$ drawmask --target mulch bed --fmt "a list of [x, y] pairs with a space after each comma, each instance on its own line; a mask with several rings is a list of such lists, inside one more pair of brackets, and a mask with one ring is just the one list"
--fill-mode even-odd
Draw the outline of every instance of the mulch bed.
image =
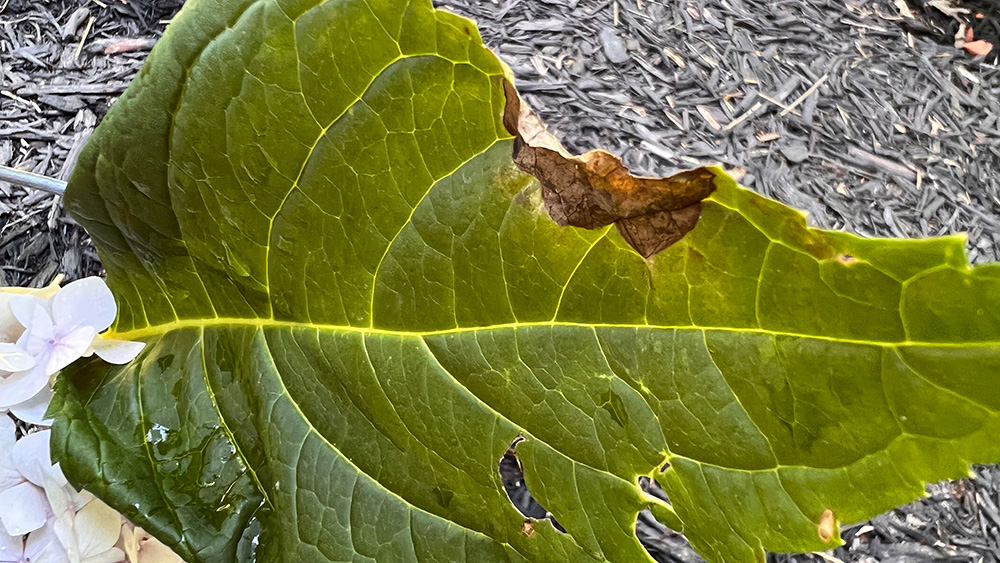
[[[171, 0], [162, 2], [74, 1], [0, 0], [0, 164], [65, 180], [71, 172], [77, 156], [113, 99], [123, 91], [143, 62], [165, 20], [173, 15], [183, 2]], [[65, 273], [70, 280], [99, 273], [102, 268], [85, 232], [62, 212], [60, 198], [41, 192], [29, 192], [0, 182], [0, 284], [37, 287], [47, 284], [57, 273]]]
[[[976, 263], [1000, 258], [1000, 5], [994, 0], [964, 0], [973, 37], [999, 46], [979, 59], [954, 45], [960, 24], [923, 0], [910, 0], [911, 13], [895, 0], [440, 0], [438, 4], [478, 20], [485, 40], [513, 67], [521, 92], [569, 149], [579, 152], [599, 147], [615, 151], [637, 172], [652, 174], [720, 161], [753, 189], [808, 211], [813, 224], [875, 236], [915, 237], [967, 231], [970, 257]], [[94, 127], [134, 75], [181, 0], [0, 0], [0, 164], [65, 179]], [[980, 467], [975, 478], [929, 486], [925, 499], [844, 530], [845, 545], [829, 555], [769, 556], [772, 561], [849, 561], [907, 563], [930, 561], [997, 563], [1000, 559], [1000, 468]], [[62, 212], [59, 198], [0, 183], [0, 280], [1, 284], [41, 286], [58, 272], [72, 279], [100, 273], [100, 265], [85, 233]], [[637, 533], [657, 561], [700, 562], [683, 538], [642, 514]], [[514, 497], [528, 499], [517, 475], [506, 475]]]

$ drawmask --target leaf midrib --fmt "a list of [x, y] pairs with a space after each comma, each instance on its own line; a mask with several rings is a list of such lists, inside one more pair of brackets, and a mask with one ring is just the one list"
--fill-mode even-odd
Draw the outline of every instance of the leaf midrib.
[[541, 327], [559, 327], [593, 329], [631, 329], [677, 331], [728, 332], [814, 340], [866, 346], [889, 347], [967, 348], [976, 347], [990, 347], [1000, 345], [1000, 340], [989, 340], [970, 342], [944, 342], [901, 340], [865, 340], [758, 328], [713, 326], [589, 323], [558, 321], [521, 322], [420, 331], [393, 330], [370, 326], [364, 327], [293, 321], [268, 318], [212, 318], [187, 319], [119, 332], [111, 330], [104, 334], [105, 338], [143, 341], [164, 335], [175, 330], [193, 329], [242, 327], [258, 329], [281, 328], [314, 330], [321, 331], [418, 338], [485, 331]]

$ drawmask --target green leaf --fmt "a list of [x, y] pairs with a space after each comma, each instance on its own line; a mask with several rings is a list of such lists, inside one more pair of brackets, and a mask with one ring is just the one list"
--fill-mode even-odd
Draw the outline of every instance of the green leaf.
[[[659, 255], [643, 260], [611, 226], [593, 231], [558, 226], [546, 215], [538, 182], [512, 166], [512, 140], [502, 125], [504, 71], [469, 21], [432, 8], [428, 0], [191, 0], [168, 30], [142, 72], [95, 133], [72, 179], [66, 205], [94, 238], [120, 306], [114, 337], [147, 341], [145, 352], [127, 367], [86, 361], [64, 372], [57, 385], [53, 450], [73, 484], [84, 486], [170, 545], [188, 561], [637, 561], [647, 557], [632, 531], [638, 510], [649, 507], [712, 561], [761, 561], [763, 552], [826, 549], [838, 541], [833, 521], [855, 522], [922, 495], [924, 482], [967, 475], [970, 462], [999, 461], [1000, 266], [968, 267], [960, 237], [921, 241], [863, 240], [844, 233], [807, 229], [803, 215], [738, 187], [721, 169], [694, 231]], [[519, 435], [518, 456], [533, 496], [566, 528], [565, 535], [543, 521], [526, 527], [499, 482], [498, 461]], [[671, 499], [669, 506], [641, 493], [636, 479], [645, 474], [660, 482]]]

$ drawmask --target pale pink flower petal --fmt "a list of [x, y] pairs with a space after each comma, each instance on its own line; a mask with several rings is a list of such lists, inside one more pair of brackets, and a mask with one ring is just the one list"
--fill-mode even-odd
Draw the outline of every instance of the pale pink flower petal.
[[57, 535], [59, 531], [58, 529], [60, 524], [70, 527], [72, 526], [72, 518], [78, 510], [73, 501], [71, 495], [72, 487], [59, 485], [53, 477], [47, 473], [43, 473], [43, 486], [45, 494], [54, 517]]
[[0, 518], [3, 522], [6, 532], [10, 535], [26, 534], [42, 527], [47, 519], [49, 507], [45, 494], [41, 489], [30, 483], [25, 482], [0, 492]]
[[60, 336], [54, 346], [51, 346], [45, 372], [51, 376], [64, 368], [84, 355], [90, 347], [96, 335], [95, 328], [88, 326], [79, 326], [68, 333]]
[[23, 324], [16, 318], [11, 310], [10, 303], [12, 298], [16, 297], [5, 292], [6, 288], [0, 289], [0, 341], [7, 342], [16, 342], [24, 330]]
[[7, 534], [5, 530], [0, 529], [0, 562], [16, 561], [20, 561], [24, 553], [24, 539], [22, 535], [12, 536]]
[[44, 478], [42, 474], [46, 473], [60, 487], [66, 485], [67, 481], [58, 464], [51, 464], [50, 447], [51, 430], [45, 430], [40, 432], [26, 435], [16, 442], [12, 450], [12, 457], [15, 466], [28, 481], [39, 487], [44, 486]]
[[92, 344], [94, 352], [103, 360], [106, 362], [119, 365], [126, 364], [135, 359], [145, 346], [144, 342], [105, 339], [99, 335], [94, 340]]
[[77, 562], [81, 559], [76, 543], [74, 531], [74, 517], [77, 512], [68, 490], [70, 487], [59, 486], [53, 478], [47, 473], [43, 473], [44, 489], [46, 497], [53, 513], [53, 517], [50, 523], [54, 533], [58, 539], [57, 543], [63, 547], [70, 561]]
[[77, 491], [71, 485], [67, 485], [62, 488], [68, 493], [69, 502], [72, 502], [72, 510], [77, 512], [96, 498], [93, 494], [85, 490]]
[[42, 306], [36, 306], [27, 325], [25, 331], [17, 341], [17, 345], [33, 357], [40, 364], [44, 365], [46, 375], [50, 376], [68, 365], [86, 353], [98, 331], [89, 325], [56, 325], [48, 312]]
[[139, 547], [144, 532], [141, 527], [136, 526], [126, 519], [123, 520], [119, 539], [115, 545], [125, 553], [125, 561], [129, 563], [137, 563]]
[[82, 508], [77, 514], [74, 523], [77, 545], [82, 559], [91, 558], [99, 558], [110, 551], [115, 552], [117, 558], [110, 561], [120, 561], [124, 556], [123, 552], [114, 547], [120, 533], [122, 521], [122, 516], [97, 498]]
[[0, 414], [0, 491], [8, 489], [24, 481], [23, 477], [19, 473], [14, 465], [11, 454], [16, 438], [16, 427], [14, 422], [6, 415]]
[[184, 563], [180, 557], [161, 542], [140, 527], [134, 525], [126, 520], [122, 525], [121, 539], [117, 545], [126, 553], [126, 560], [130, 563]]
[[49, 375], [45, 373], [45, 365], [37, 365], [28, 371], [17, 372], [0, 379], [0, 409], [8, 409], [12, 406], [22, 403], [32, 398], [40, 391], [48, 385]]
[[45, 526], [29, 535], [24, 551], [26, 559], [32, 563], [68, 563], [69, 559], [68, 555], [56, 536], [54, 529], [54, 520], [50, 519]]
[[79, 561], [83, 563], [114, 563], [124, 560], [124, 552], [114, 546], [119, 537], [122, 519], [121, 515], [97, 499], [93, 499], [77, 511], [67, 487], [59, 487], [51, 477], [45, 474], [45, 491], [54, 514], [53, 527], [56, 535], [71, 561]]
[[[41, 288], [0, 287], [0, 342], [15, 342], [24, 331], [24, 324], [19, 321], [12, 310], [14, 306], [12, 302], [19, 299], [23, 296], [28, 295], [37, 297], [44, 306], [48, 307], [46, 300], [55, 295], [60, 289], [59, 285], [63, 279], [63, 275], [58, 275], [48, 286]], [[38, 301], [33, 302], [29, 300], [26, 310], [29, 316], [35, 305]]]
[[17, 342], [18, 346], [37, 359], [41, 358], [50, 348], [56, 339], [55, 327], [50, 314], [43, 305], [37, 303], [30, 316], [23, 320], [21, 313], [17, 318], [25, 325], [26, 329]]
[[53, 421], [44, 417], [47, 408], [53, 396], [53, 392], [50, 386], [44, 386], [34, 397], [16, 405], [10, 406], [10, 412], [16, 417], [24, 422], [38, 426], [51, 426]]
[[124, 559], [124, 554], [119, 548], [112, 548], [102, 553], [94, 556], [91, 556], [81, 559], [81, 563], [121, 563]]
[[149, 536], [147, 540], [141, 544], [137, 563], [184, 563], [182, 558], [157, 539]]
[[96, 277], [89, 277], [68, 284], [52, 299], [52, 317], [56, 325], [64, 327], [72, 327], [87, 326], [91, 327], [98, 333], [107, 329], [115, 321], [117, 309], [113, 295], [103, 279]]
[[36, 362], [34, 358], [21, 348], [12, 343], [0, 342], [0, 371], [9, 372], [16, 372], [23, 371], [33, 368]]
[[48, 301], [35, 295], [15, 295], [10, 298], [9, 303], [10, 311], [16, 319], [23, 327], [27, 327], [31, 325], [36, 309], [40, 309], [50, 316], [50, 306]]

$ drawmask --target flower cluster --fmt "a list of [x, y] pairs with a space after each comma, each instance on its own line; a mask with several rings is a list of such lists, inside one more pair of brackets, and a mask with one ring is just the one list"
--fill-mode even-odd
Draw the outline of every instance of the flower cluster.
[[117, 311], [113, 296], [102, 278], [91, 277], [59, 287], [59, 279], [44, 289], [0, 288], [0, 563], [154, 563], [181, 562], [175, 554], [91, 494], [77, 491], [68, 483], [58, 464], [52, 464], [49, 450], [51, 421], [44, 416], [52, 397], [51, 383], [58, 372], [79, 358], [95, 354], [109, 363], [122, 364], [132, 361], [143, 348], [144, 343], [106, 339], [101, 335], [114, 321]]

